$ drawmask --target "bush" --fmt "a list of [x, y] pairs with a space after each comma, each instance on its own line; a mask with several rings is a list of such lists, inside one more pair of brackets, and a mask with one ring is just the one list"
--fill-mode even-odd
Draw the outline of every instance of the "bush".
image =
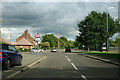
[[30, 52], [30, 49], [24, 49], [24, 52]]
[[21, 52], [23, 52], [23, 48], [21, 48], [17, 49]]

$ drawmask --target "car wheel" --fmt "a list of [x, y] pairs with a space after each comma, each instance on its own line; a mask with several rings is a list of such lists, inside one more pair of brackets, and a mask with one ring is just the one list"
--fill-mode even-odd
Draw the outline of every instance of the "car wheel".
[[5, 65], [5, 69], [7, 69], [7, 70], [11, 69], [11, 64], [10, 60], [7, 60]]

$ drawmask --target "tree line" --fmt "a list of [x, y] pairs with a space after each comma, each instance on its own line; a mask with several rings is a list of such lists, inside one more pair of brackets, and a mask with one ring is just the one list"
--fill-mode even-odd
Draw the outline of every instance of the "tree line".
[[66, 37], [60, 37], [58, 41], [58, 38], [53, 34], [44, 34], [46, 35], [42, 36], [42, 40], [40, 44], [39, 45], [44, 48], [48, 48], [46, 49], [51, 48], [61, 48], [61, 49], [66, 47], [70, 47], [73, 48], [74, 46], [74, 41], [69, 40], [68, 41]]

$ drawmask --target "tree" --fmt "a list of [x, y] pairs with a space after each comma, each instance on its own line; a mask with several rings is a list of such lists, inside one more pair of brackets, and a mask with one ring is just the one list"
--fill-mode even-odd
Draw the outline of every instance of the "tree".
[[[106, 28], [107, 30], [106, 23], [106, 14], [105, 12], [101, 13], [96, 11], [92, 11], [88, 16], [86, 16], [84, 20], [80, 21], [79, 20], [77, 24], [79, 28], [79, 32], [80, 32], [78, 36], [76, 36], [76, 41], [77, 41], [89, 48], [89, 47], [93, 47], [100, 50], [101, 52], [103, 44], [104, 43], [106, 43], [107, 33]], [[110, 15], [111, 14], [108, 14], [108, 30], [109, 30], [108, 34], [108, 38], [112, 37], [117, 31], [118, 29], [119, 20], [116, 19], [115, 21]]]
[[67, 38], [65, 37], [61, 37], [58, 39], [64, 40], [62, 41], [67, 42]]
[[44, 48], [49, 48], [50, 46], [49, 42], [44, 42], [40, 43], [40, 47], [41, 46]]
[[42, 36], [42, 42], [49, 42], [51, 48], [52, 47], [57, 47], [58, 45], [58, 38], [52, 34], [45, 34], [45, 36]]
[[73, 48], [74, 48], [74, 41], [69, 40], [68, 42], [70, 47]]
[[111, 44], [114, 46], [112, 47], [120, 47], [120, 38], [118, 37], [117, 36], [114, 42], [113, 40]]
[[63, 41], [64, 40], [59, 39], [59, 47], [64, 48], [68, 45]]

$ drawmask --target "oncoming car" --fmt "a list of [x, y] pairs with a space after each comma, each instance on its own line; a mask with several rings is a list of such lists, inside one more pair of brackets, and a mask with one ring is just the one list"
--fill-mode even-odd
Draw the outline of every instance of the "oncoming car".
[[45, 51], [42, 49], [32, 48], [31, 51], [32, 53], [43, 52]]
[[22, 56], [17, 49], [13, 46], [9, 44], [0, 44], [0, 60], [2, 63], [2, 69], [9, 69], [7, 70], [11, 69], [11, 66], [21, 66], [22, 64]]
[[54, 48], [50, 50], [52, 51], [50, 52], [56, 52], [58, 51]]

